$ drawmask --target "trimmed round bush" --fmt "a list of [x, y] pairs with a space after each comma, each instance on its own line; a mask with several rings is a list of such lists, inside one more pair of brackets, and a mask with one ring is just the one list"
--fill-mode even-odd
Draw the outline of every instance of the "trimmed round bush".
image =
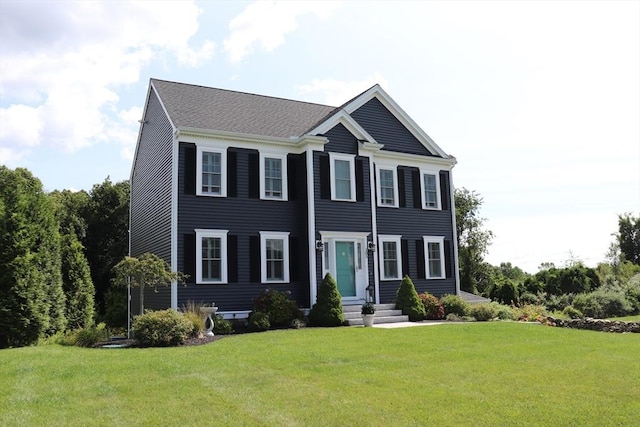
[[452, 313], [459, 317], [463, 317], [468, 315], [470, 308], [469, 304], [463, 299], [460, 296], [448, 294], [443, 296], [440, 301], [443, 306], [445, 312], [445, 316]]
[[439, 299], [433, 295], [428, 293], [420, 293], [419, 297], [423, 304], [425, 309], [426, 314], [425, 318], [429, 320], [439, 320], [444, 319], [445, 315], [444, 308]]
[[408, 316], [410, 321], [414, 322], [424, 320], [426, 315], [425, 308], [417, 293], [414, 285], [409, 276], [405, 276], [396, 294], [396, 309], [402, 310], [403, 314]]
[[248, 318], [247, 329], [251, 332], [262, 332], [268, 330], [271, 326], [268, 315], [262, 312], [252, 312]]
[[223, 318], [222, 315], [216, 315], [215, 317], [214, 326], [213, 330], [214, 334], [222, 335], [226, 335], [233, 334], [234, 330], [230, 321]]
[[470, 315], [474, 318], [479, 321], [486, 321], [491, 320], [497, 317], [497, 310], [494, 305], [489, 303], [490, 304], [476, 304], [472, 305], [470, 311]]
[[253, 312], [262, 312], [268, 315], [271, 326], [276, 327], [288, 327], [294, 319], [302, 320], [304, 316], [303, 312], [297, 307], [297, 303], [289, 298], [289, 292], [284, 292], [271, 289], [266, 289], [259, 297], [254, 300]]
[[176, 346], [182, 344], [190, 335], [193, 331], [193, 323], [182, 314], [173, 310], [172, 309], [157, 311], [149, 311], [135, 318], [132, 325], [132, 329], [134, 337], [139, 344], [144, 347], [157, 347]]

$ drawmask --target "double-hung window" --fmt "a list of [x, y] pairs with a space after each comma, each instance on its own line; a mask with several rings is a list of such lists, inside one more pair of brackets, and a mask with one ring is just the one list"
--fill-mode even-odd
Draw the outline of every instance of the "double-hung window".
[[261, 279], [262, 283], [289, 283], [289, 232], [260, 232], [261, 244]]
[[377, 186], [378, 206], [393, 207], [398, 207], [398, 184], [396, 170], [395, 168], [381, 166], [376, 167], [377, 181]]
[[426, 275], [427, 279], [431, 279], [444, 278], [445, 276], [444, 243], [444, 237], [423, 236], [426, 265]]
[[439, 172], [435, 171], [421, 171], [422, 180], [421, 178], [422, 196], [422, 205], [423, 209], [440, 209], [440, 193]]
[[197, 153], [197, 169], [196, 182], [198, 195], [226, 197], [226, 149], [215, 149], [198, 146]]
[[332, 200], [352, 201], [356, 201], [356, 187], [355, 180], [354, 157], [353, 155], [345, 155], [333, 153], [330, 153], [330, 159], [331, 165], [330, 169], [331, 189], [331, 196]]
[[260, 157], [260, 193], [262, 199], [277, 200], [287, 201], [287, 159], [286, 155], [265, 154], [261, 152]]
[[379, 244], [378, 251], [380, 260], [381, 270], [381, 280], [396, 280], [401, 278], [402, 272], [401, 243], [401, 236], [389, 235], [378, 235]]
[[197, 283], [227, 283], [227, 236], [228, 230], [196, 230], [196, 279]]

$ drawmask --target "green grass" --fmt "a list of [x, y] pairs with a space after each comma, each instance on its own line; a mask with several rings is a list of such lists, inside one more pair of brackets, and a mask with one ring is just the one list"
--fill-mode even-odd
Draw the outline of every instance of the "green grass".
[[157, 349], [89, 349], [51, 345], [0, 351], [0, 425], [140, 425], [391, 426], [433, 425], [450, 426], [578, 425], [583, 426], [634, 425], [640, 417], [640, 334], [611, 334], [508, 322], [492, 322], [393, 329], [351, 328], [287, 330], [232, 336], [204, 346]]
[[640, 322], [640, 315], [634, 315], [632, 316], [616, 317], [608, 319], [611, 320], [623, 321], [632, 322]]

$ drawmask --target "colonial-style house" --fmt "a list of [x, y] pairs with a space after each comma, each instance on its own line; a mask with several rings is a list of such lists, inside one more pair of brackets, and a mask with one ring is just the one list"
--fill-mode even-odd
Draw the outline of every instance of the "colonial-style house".
[[254, 299], [267, 288], [289, 291], [300, 307], [309, 308], [315, 303], [318, 286], [328, 271], [336, 278], [344, 305], [360, 304], [368, 297], [379, 303], [393, 302], [402, 277], [409, 274], [419, 292], [427, 291], [435, 295], [459, 293], [453, 188], [450, 174], [456, 159], [444, 152], [396, 103], [378, 84], [338, 107], [160, 80], [150, 80], [131, 176], [130, 252], [133, 257], [150, 251], [165, 259], [173, 270], [189, 274], [187, 282], [145, 293], [145, 308], [178, 308], [190, 301], [215, 303], [226, 317], [246, 317]]

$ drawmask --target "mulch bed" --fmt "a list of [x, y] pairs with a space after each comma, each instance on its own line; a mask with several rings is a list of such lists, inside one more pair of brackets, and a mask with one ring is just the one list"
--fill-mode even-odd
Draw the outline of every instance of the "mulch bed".
[[[136, 341], [132, 339], [123, 339], [113, 339], [109, 341], [101, 342], [94, 344], [93, 348], [104, 348], [106, 346], [115, 346], [113, 347], [107, 347], [105, 348], [137, 348], [138, 346]], [[180, 347], [189, 346], [194, 346], [208, 344], [226, 337], [228, 335], [216, 335], [212, 337], [205, 336], [201, 338], [191, 338], [187, 339]]]

